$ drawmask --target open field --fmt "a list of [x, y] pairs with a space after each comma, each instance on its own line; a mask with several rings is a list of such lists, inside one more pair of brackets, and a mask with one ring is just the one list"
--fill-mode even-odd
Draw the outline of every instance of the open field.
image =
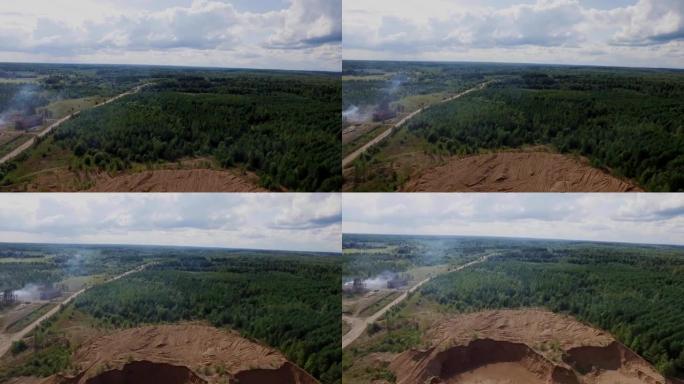
[[367, 317], [374, 314], [387, 305], [396, 299], [401, 293], [397, 291], [391, 291], [387, 292], [383, 292], [382, 296], [376, 301], [364, 308], [359, 311], [358, 315], [362, 317]]
[[343, 146], [343, 156], [347, 156], [356, 151], [370, 141], [380, 133], [388, 129], [388, 125], [380, 123], [361, 123], [356, 125], [346, 126], [344, 129], [342, 138]]
[[46, 302], [38, 302], [30, 303], [24, 302], [12, 307], [7, 306], [0, 311], [0, 329], [3, 333], [10, 326], [22, 321], [22, 320], [46, 305]]
[[[327, 254], [191, 248], [119, 246], [62, 246], [17, 244], [5, 246], [5, 252], [15, 258], [32, 257], [41, 252], [53, 256], [53, 263], [40, 263], [42, 269], [24, 269], [25, 263], [17, 263], [1, 277], [11, 287], [22, 287], [28, 281], [54, 281], [66, 287], [89, 287], [73, 296], [31, 332], [22, 336], [0, 360], [0, 381], [15, 378], [15, 382], [32, 383], [28, 376], [49, 377], [44, 383], [62, 383], [60, 376], [104, 379], [120, 370], [139, 379], [176, 367], [183, 373], [215, 384], [237, 379], [245, 383], [256, 383], [272, 380], [302, 384], [317, 383], [340, 383], [339, 264], [336, 255]], [[133, 266], [134, 270], [114, 280], [105, 277]], [[207, 355], [196, 351], [206, 351], [211, 344], [215, 353]], [[78, 268], [74, 270], [74, 257], [78, 258]], [[162, 339], [165, 347], [159, 350]]]
[[[277, 191], [335, 191], [341, 188], [339, 135], [341, 131], [339, 119], [341, 91], [338, 77], [331, 73], [151, 67], [29, 65], [25, 68], [18, 65], [1, 64], [0, 69], [7, 71], [48, 71], [55, 75], [31, 86], [8, 85], [0, 90], [0, 113], [19, 122], [47, 118], [39, 135], [45, 139], [30, 139], [24, 143], [12, 142], [5, 151], [15, 159], [0, 166], [0, 183], [4, 191], [74, 191], [91, 189], [103, 178], [112, 179], [100, 189], [120, 191], [158, 190], [185, 191], [182, 179], [204, 175], [158, 172], [137, 176], [133, 170], [140, 167], [171, 167], [180, 160], [209, 158], [224, 172], [210, 177], [221, 180], [201, 190], [234, 191], [263, 189]], [[53, 125], [54, 131], [49, 135], [46, 125], [61, 117], [67, 119]], [[140, 183], [139, 178], [159, 180], [135, 189]], [[236, 178], [236, 174], [245, 173], [255, 174], [256, 178]], [[50, 152], [46, 152], [45, 140], [55, 147]]]
[[[459, 191], [534, 191], [534, 185], [558, 185], [562, 191], [624, 191], [619, 182], [627, 183], [632, 190], [663, 191], [683, 191], [684, 133], [681, 123], [684, 119], [684, 71], [668, 70], [511, 64], [362, 62], [344, 62], [344, 73], [362, 76], [370, 68], [395, 73], [394, 77], [403, 81], [389, 97], [386, 92], [391, 83], [351, 81], [344, 82], [344, 106], [376, 105], [389, 98], [395, 115], [405, 117], [410, 111], [423, 110], [410, 118], [401, 129], [388, 130], [386, 135], [368, 139], [369, 147], [351, 157], [345, 147], [344, 191], [389, 191], [415, 189], [436, 192]], [[527, 174], [515, 170], [515, 161], [503, 162], [495, 167], [480, 161], [468, 165], [466, 174], [482, 175], [476, 180], [464, 180], [461, 163], [484, 153], [504, 154], [532, 147], [545, 147], [544, 151], [556, 154], [557, 161], [544, 161], [544, 167]], [[446, 103], [440, 102], [438, 95], [450, 80], [461, 85], [487, 83], [486, 88]], [[511, 175], [503, 175], [508, 179], [520, 180], [513, 183], [497, 182], [497, 174], [510, 168]], [[581, 158], [586, 165], [566, 170], [564, 165], [574, 158]], [[605, 182], [583, 184], [583, 179], [592, 179], [597, 172], [604, 174]], [[421, 86], [410, 86], [421, 77], [429, 78], [430, 82], [418, 82]], [[528, 181], [530, 174], [540, 180]]]
[[[445, 254], [469, 254], [486, 251], [486, 258], [465, 268], [434, 275], [400, 303], [370, 323], [362, 334], [343, 351], [344, 383], [416, 383], [435, 377], [446, 383], [466, 382], [585, 383], [676, 383], [684, 375], [681, 339], [684, 310], [679, 299], [684, 280], [677, 278], [684, 262], [684, 249], [679, 247], [521, 239], [361, 235], [345, 235], [344, 244], [357, 249], [364, 243], [379, 247], [383, 244], [437, 244]], [[402, 258], [400, 254], [386, 255], [382, 260], [371, 254], [363, 261], [348, 259], [344, 270], [375, 270], [375, 265], [396, 265]]]
[[0, 258], [0, 264], [5, 263], [47, 263], [51, 261], [51, 258], [47, 257], [31, 257], [19, 258], [4, 257]]
[[347, 322], [343, 320], [342, 323], [342, 335], [346, 334], [347, 333], [351, 330], [351, 327], [348, 322]]
[[43, 78], [36, 77], [32, 77], [34, 78], [0, 78], [0, 84], [36, 84]]
[[100, 96], [92, 96], [76, 99], [63, 99], [51, 102], [51, 103], [44, 107], [50, 117], [55, 119], [59, 119], [68, 115], [94, 107], [105, 102], [107, 98]]
[[96, 284], [101, 283], [107, 280], [106, 275], [89, 275], [85, 276], [70, 276], [59, 282], [58, 284], [64, 287], [67, 292], [74, 292], [89, 286]]
[[20, 147], [30, 140], [32, 139], [32, 135], [14, 131], [2, 130], [4, 131], [0, 131], [0, 158], [5, 157], [18, 147]]
[[26, 315], [15, 321], [7, 324], [7, 326], [3, 332], [8, 333], [15, 333], [19, 332], [25, 328], [36, 320], [44, 315], [53, 308], [54, 308], [54, 304], [46, 303], [41, 305]]

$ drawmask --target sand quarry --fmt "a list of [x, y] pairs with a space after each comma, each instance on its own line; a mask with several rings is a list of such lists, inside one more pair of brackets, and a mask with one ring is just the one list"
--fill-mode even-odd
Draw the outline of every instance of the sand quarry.
[[522, 151], [524, 152], [502, 152], [470, 156], [462, 158], [453, 158], [443, 165], [424, 171], [407, 182], [401, 189], [405, 192], [638, 192], [643, 191], [637, 186], [619, 179], [602, 170], [591, 167], [586, 160], [555, 153]]
[[53, 376], [44, 380], [21, 381], [21, 383], [62, 384], [111, 384], [134, 383], [195, 384], [227, 383], [256, 384], [278, 383], [287, 384], [314, 384], [319, 383], [312, 376], [288, 361], [279, 352], [245, 339], [236, 334], [203, 325], [185, 324], [175, 325], [151, 326], [124, 330], [98, 339], [85, 345], [75, 352], [73, 359], [78, 373], [72, 376]]
[[396, 356], [390, 364], [390, 368], [396, 376], [396, 384], [437, 383], [498, 384], [671, 384], [647, 362], [606, 333], [580, 323], [572, 318], [541, 310], [499, 310], [457, 315], [437, 324], [428, 335], [429, 348], [424, 350], [408, 350]]
[[131, 174], [126, 174], [114, 177], [104, 176], [97, 181], [91, 192], [267, 192], [267, 190], [257, 186], [256, 180], [240, 175], [235, 172], [228, 170], [194, 169], [187, 169], [183, 170], [154, 170]]

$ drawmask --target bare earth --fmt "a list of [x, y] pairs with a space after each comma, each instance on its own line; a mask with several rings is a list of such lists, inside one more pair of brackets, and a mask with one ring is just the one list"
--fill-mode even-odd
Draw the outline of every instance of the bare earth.
[[89, 192], [267, 192], [267, 190], [258, 186], [256, 181], [247, 176], [240, 175], [233, 171], [225, 170], [197, 169], [182, 169], [180, 170], [155, 170], [112, 177], [106, 175], [100, 178]]
[[609, 334], [580, 323], [572, 318], [543, 310], [528, 309], [524, 310], [499, 310], [457, 315], [437, 324], [428, 334], [428, 350], [409, 350], [397, 356], [389, 366], [397, 378], [396, 384], [432, 383], [531, 384], [605, 384], [609, 383], [640, 384], [663, 384], [667, 381], [646, 361], [618, 342]]
[[101, 338], [77, 350], [73, 358], [78, 373], [71, 377], [53, 376], [43, 381], [42, 384], [82, 384], [137, 383], [194, 384], [236, 382], [243, 384], [273, 383], [292, 384], [317, 384], [316, 380], [276, 351], [243, 338], [237, 334], [198, 324], [152, 326], [123, 330]]
[[498, 153], [478, 155], [452, 159], [446, 164], [424, 172], [408, 181], [401, 189], [406, 192], [638, 192], [642, 191], [639, 187], [617, 178], [601, 170], [591, 167], [586, 161], [565, 155], [543, 152], [498, 152]]

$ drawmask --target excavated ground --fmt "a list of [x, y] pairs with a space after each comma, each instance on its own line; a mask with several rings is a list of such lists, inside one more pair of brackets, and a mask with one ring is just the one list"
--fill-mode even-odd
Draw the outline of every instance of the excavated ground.
[[606, 333], [582, 324], [571, 318], [542, 310], [498, 310], [458, 315], [439, 324], [428, 335], [430, 347], [424, 350], [409, 350], [397, 356], [389, 366], [397, 378], [396, 384], [430, 383], [509, 384], [617, 384], [665, 384], [666, 380], [650, 364]]
[[638, 192], [642, 190], [637, 186], [617, 178], [604, 171], [591, 167], [586, 161], [565, 155], [545, 152], [529, 151], [520, 152], [502, 152], [451, 159], [444, 165], [424, 171], [407, 182], [401, 189], [406, 192]]
[[267, 190], [258, 186], [257, 181], [228, 170], [192, 169], [184, 170], [154, 170], [131, 174], [126, 174], [114, 177], [104, 176], [100, 178], [89, 192], [267, 192]]
[[78, 374], [71, 376], [56, 375], [47, 379], [41, 384], [115, 384], [138, 383], [193, 384], [236, 382], [242, 384], [273, 383], [294, 384], [314, 384], [318, 383], [312, 376], [288, 361], [283, 355], [276, 351], [243, 338], [238, 335], [207, 326], [191, 324], [141, 327], [122, 331], [100, 338], [78, 350], [72, 358]]

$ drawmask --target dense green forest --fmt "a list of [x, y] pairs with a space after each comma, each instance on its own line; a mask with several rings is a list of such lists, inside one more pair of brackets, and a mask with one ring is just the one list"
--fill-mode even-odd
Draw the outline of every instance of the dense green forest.
[[[378, 104], [384, 97], [381, 91], [383, 82], [377, 76], [401, 73], [407, 80], [396, 94], [395, 99], [408, 95], [419, 95], [437, 91], [454, 81], [471, 86], [489, 81], [487, 88], [452, 102], [433, 106], [411, 120], [401, 132], [409, 132], [408, 138], [398, 133], [357, 160], [356, 175], [359, 181], [367, 179], [368, 185], [360, 188], [394, 189], [402, 175], [393, 174], [390, 166], [382, 168], [385, 148], [404, 148], [407, 153], [419, 150], [443, 156], [476, 154], [483, 150], [495, 150], [535, 145], [544, 145], [560, 152], [578, 154], [589, 158], [593, 166], [608, 169], [616, 175], [634, 180], [642, 187], [650, 191], [684, 191], [684, 73], [680, 70], [561, 66], [520, 64], [388, 62], [344, 61], [342, 75], [354, 80], [344, 81], [344, 105], [359, 104]], [[424, 143], [428, 149], [407, 147], [417, 142]], [[408, 84], [416, 84], [410, 91]]]
[[332, 77], [277, 77], [244, 75], [226, 78], [183, 77], [167, 80], [143, 92], [107, 106], [85, 112], [75, 120], [64, 125], [54, 135], [56, 142], [70, 149], [81, 158], [83, 165], [113, 171], [127, 169], [131, 163], [169, 162], [189, 157], [213, 157], [224, 167], [243, 165], [260, 175], [262, 185], [270, 189], [284, 188], [295, 191], [338, 191], [341, 185], [340, 164], [339, 83]]
[[206, 320], [216, 327], [228, 327], [238, 330], [242, 335], [259, 340], [282, 351], [291, 360], [325, 383], [340, 383], [341, 371], [340, 332], [340, 272], [337, 258], [310, 256], [236, 256], [232, 257], [185, 257], [159, 264], [143, 272], [112, 283], [95, 287], [77, 300], [74, 307], [114, 327], [128, 327], [149, 323], [160, 323], [190, 320]]
[[564, 153], [578, 153], [589, 158], [595, 166], [608, 168], [618, 175], [633, 179], [650, 191], [684, 191], [684, 76], [645, 76], [641, 77], [582, 74], [550, 76], [542, 72], [524, 74], [519, 78], [498, 83], [458, 101], [434, 106], [408, 123], [409, 131], [424, 138], [444, 152], [461, 155], [476, 153], [481, 149], [517, 148], [526, 145], [550, 145]]
[[[340, 166], [341, 148], [341, 86], [338, 74], [289, 71], [268, 71], [148, 66], [20, 64], [0, 64], [0, 112], [21, 108], [28, 114], [51, 102], [95, 96], [115, 96], [143, 84], [148, 84], [140, 93], [128, 96], [111, 104], [83, 111], [79, 116], [59, 127], [52, 136], [60, 149], [69, 149], [77, 159], [66, 159], [75, 173], [84, 170], [116, 172], [129, 170], [134, 165], [148, 165], [198, 158], [211, 158], [224, 168], [237, 167], [255, 172], [260, 178], [260, 184], [269, 190], [310, 191], [340, 191], [342, 179]], [[0, 168], [0, 183], [11, 186], [16, 180], [10, 175], [21, 163], [32, 159], [30, 151]], [[41, 169], [30, 169], [31, 175]], [[6, 84], [2, 78], [11, 79]]]
[[542, 306], [556, 312], [565, 313], [610, 332], [619, 340], [652, 363], [667, 376], [684, 377], [684, 300], [684, 249], [673, 247], [647, 247], [601, 244], [581, 244], [552, 248], [541, 245], [506, 251], [484, 263], [459, 272], [436, 277], [420, 290], [422, 297], [436, 302], [447, 309], [460, 312], [486, 309]]

